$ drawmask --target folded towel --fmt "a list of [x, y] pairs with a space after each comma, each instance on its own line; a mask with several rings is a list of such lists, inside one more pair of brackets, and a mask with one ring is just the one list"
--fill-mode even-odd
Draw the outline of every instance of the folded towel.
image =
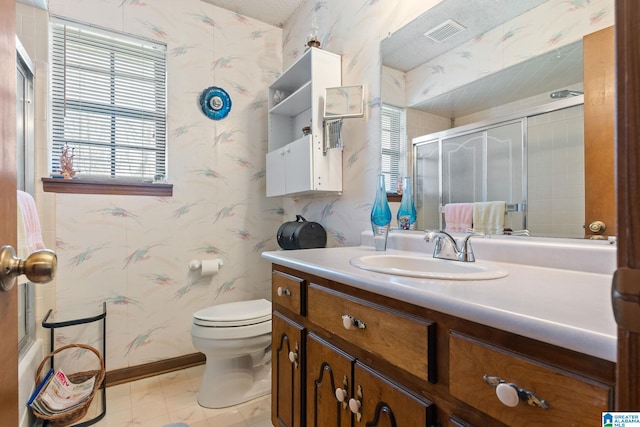
[[487, 234], [504, 234], [504, 225], [506, 209], [506, 202], [502, 201], [493, 201], [491, 202], [478, 202], [473, 204], [473, 227], [474, 231]]
[[445, 231], [450, 232], [463, 232], [472, 227], [473, 211], [474, 203], [452, 203], [444, 206], [444, 215], [446, 228]]
[[32, 196], [28, 193], [19, 190], [17, 191], [18, 221], [18, 253], [24, 256], [25, 252], [27, 256], [31, 253], [37, 250], [46, 248], [42, 238], [40, 222], [38, 216], [35, 202]]

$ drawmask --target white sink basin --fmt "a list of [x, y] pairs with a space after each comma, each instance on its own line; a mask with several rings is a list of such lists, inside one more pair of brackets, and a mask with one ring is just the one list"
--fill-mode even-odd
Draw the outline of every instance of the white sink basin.
[[451, 280], [482, 280], [502, 278], [508, 275], [507, 271], [494, 264], [479, 261], [473, 262], [463, 262], [438, 259], [427, 256], [413, 256], [380, 254], [363, 256], [351, 259], [350, 263], [354, 266], [362, 269], [386, 274], [425, 278]]

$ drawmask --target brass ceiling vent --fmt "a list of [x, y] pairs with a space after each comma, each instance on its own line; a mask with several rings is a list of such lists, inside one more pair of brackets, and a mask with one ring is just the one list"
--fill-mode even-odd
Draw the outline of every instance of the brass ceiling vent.
[[423, 35], [427, 37], [438, 43], [444, 42], [446, 40], [465, 30], [467, 28], [452, 19], [448, 19], [448, 20], [426, 32]]

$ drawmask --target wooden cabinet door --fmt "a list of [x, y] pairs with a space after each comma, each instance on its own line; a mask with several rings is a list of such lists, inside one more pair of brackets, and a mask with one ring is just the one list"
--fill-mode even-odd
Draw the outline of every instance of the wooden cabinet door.
[[354, 417], [354, 426], [381, 427], [429, 427], [433, 425], [435, 420], [435, 408], [433, 403], [406, 390], [397, 384], [392, 382], [359, 362], [354, 364], [354, 397], [359, 403], [350, 402], [350, 407], [359, 406], [360, 410]]
[[274, 312], [272, 318], [272, 422], [275, 426], [296, 427], [302, 427], [302, 405], [304, 401], [304, 391], [302, 385], [302, 377], [304, 369], [305, 354], [304, 347], [304, 328], [287, 319], [278, 312]]
[[[352, 395], [352, 368], [354, 359], [311, 333], [307, 338], [307, 367], [306, 371], [307, 409], [307, 427], [351, 427], [352, 417], [348, 406], [348, 402]], [[339, 395], [342, 401], [338, 400]]]

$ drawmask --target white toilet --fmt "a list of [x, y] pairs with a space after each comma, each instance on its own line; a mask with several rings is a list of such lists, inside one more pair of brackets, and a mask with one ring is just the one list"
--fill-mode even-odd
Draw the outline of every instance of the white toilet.
[[220, 408], [235, 405], [268, 394], [271, 387], [271, 332], [272, 324], [271, 315], [272, 307], [270, 301], [262, 299], [221, 304], [194, 312], [191, 336], [194, 347], [206, 356], [205, 372], [198, 395], [198, 404], [208, 408]]

